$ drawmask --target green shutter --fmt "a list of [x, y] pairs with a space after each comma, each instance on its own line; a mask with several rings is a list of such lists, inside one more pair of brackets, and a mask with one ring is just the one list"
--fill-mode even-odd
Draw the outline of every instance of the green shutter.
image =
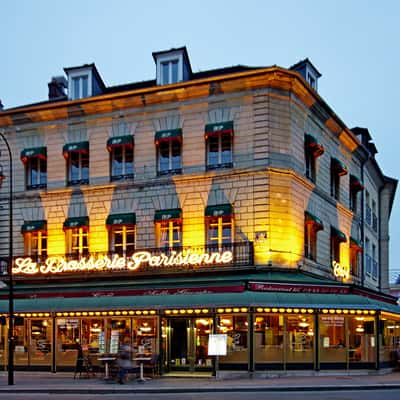
[[41, 231], [46, 231], [47, 229], [47, 221], [45, 220], [37, 220], [35, 221], [25, 221], [21, 228], [21, 232], [24, 233], [28, 232]]
[[64, 157], [67, 157], [69, 153], [74, 152], [80, 152], [85, 153], [89, 152], [89, 143], [88, 141], [84, 141], [82, 142], [70, 143], [63, 146], [63, 151]]
[[154, 221], [159, 221], [175, 219], [181, 219], [182, 211], [179, 207], [178, 209], [156, 210], [154, 218]]
[[63, 224], [64, 229], [72, 229], [76, 228], [85, 227], [89, 226], [89, 218], [87, 217], [73, 217], [65, 220], [64, 225]]
[[321, 220], [313, 214], [307, 211], [305, 211], [305, 222], [308, 223], [313, 224], [317, 227], [315, 228], [323, 229], [323, 224]]
[[341, 242], [347, 242], [346, 235], [338, 229], [334, 227], [331, 227], [331, 235], [336, 238]]
[[124, 213], [122, 214], [112, 214], [108, 216], [106, 220], [106, 224], [107, 226], [112, 225], [135, 225], [136, 223], [136, 214], [134, 213]]
[[48, 158], [47, 157], [47, 151], [46, 147], [38, 147], [34, 148], [30, 148], [24, 149], [21, 153], [21, 157], [20, 157], [23, 162], [25, 162], [30, 158], [35, 158], [33, 157], [44, 159]]
[[230, 216], [234, 213], [233, 212], [231, 204], [221, 204], [223, 205], [208, 206], [206, 207], [205, 214], [206, 217], [215, 217]]
[[122, 146], [133, 147], [134, 143], [134, 140], [132, 135], [127, 135], [123, 136], [117, 136], [109, 138], [107, 142], [107, 148], [109, 151], [114, 147]]
[[182, 129], [173, 129], [171, 130], [165, 130], [157, 131], [155, 135], [155, 142], [158, 143], [161, 141], [167, 141], [176, 139], [181, 141], [182, 137]]

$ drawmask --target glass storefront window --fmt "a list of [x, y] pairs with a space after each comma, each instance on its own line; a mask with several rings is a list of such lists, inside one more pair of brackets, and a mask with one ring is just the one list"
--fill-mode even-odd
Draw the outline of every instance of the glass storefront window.
[[85, 352], [86, 348], [89, 353], [103, 353], [107, 352], [106, 348], [105, 333], [105, 323], [104, 319], [96, 319], [82, 319], [82, 347]]
[[286, 320], [286, 328], [287, 336], [285, 353], [286, 351], [286, 362], [291, 363], [313, 363], [314, 345], [314, 323], [312, 315], [293, 314], [285, 316]]
[[340, 315], [319, 315], [320, 341], [320, 360], [321, 364], [326, 363], [346, 363], [346, 349], [345, 326], [345, 317]]
[[62, 366], [70, 366], [75, 365], [77, 354], [78, 345], [80, 342], [80, 330], [81, 319], [57, 319], [56, 323], [56, 327], [57, 353], [56, 352], [57, 365]]
[[380, 360], [388, 366], [393, 366], [394, 359], [396, 350], [400, 344], [400, 319], [395, 319], [391, 316], [382, 315], [380, 323], [380, 338], [381, 342], [380, 353]]
[[158, 345], [157, 336], [158, 338], [157, 329], [157, 317], [144, 317], [142, 318], [134, 318], [133, 321], [133, 333], [132, 331], [134, 350], [139, 354], [143, 354], [148, 355], [157, 353]]
[[223, 333], [227, 334], [227, 355], [219, 357], [219, 362], [221, 367], [225, 364], [239, 363], [243, 364], [248, 362], [248, 315], [238, 315], [224, 314], [219, 317], [219, 322], [217, 326], [217, 333], [223, 334]]
[[374, 317], [356, 316], [358, 317], [348, 317], [349, 324], [348, 328], [349, 336], [349, 362], [354, 362], [358, 363], [362, 362], [367, 363], [371, 363], [375, 362], [376, 356], [375, 324]]
[[254, 353], [255, 363], [283, 363], [283, 343], [284, 321], [283, 316], [273, 315], [256, 315], [255, 320], [255, 330]]
[[52, 323], [50, 319], [36, 319], [29, 321], [30, 329], [29, 345], [30, 365], [51, 365], [52, 339]]

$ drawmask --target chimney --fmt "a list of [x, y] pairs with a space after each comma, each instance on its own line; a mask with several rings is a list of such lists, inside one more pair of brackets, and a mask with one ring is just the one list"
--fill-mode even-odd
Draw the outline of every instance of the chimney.
[[1, 112], [4, 108], [3, 104], [2, 103], [1, 98], [0, 101], [0, 110]]
[[52, 77], [51, 81], [52, 82], [48, 83], [49, 92], [48, 97], [49, 95], [49, 100], [60, 99], [65, 98], [66, 100], [67, 96], [65, 90], [67, 87], [67, 80], [62, 76], [58, 76], [56, 77]]

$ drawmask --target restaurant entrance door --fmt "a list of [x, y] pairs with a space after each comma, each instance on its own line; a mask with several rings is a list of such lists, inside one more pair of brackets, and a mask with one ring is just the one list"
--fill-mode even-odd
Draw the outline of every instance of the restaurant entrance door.
[[212, 318], [205, 317], [185, 318], [178, 317], [176, 318], [170, 318], [165, 321], [167, 329], [166, 334], [166, 353], [165, 353], [167, 369], [171, 372], [177, 372], [179, 371], [188, 373], [199, 372], [212, 372], [212, 359], [208, 355], [208, 338], [210, 333], [212, 333]]

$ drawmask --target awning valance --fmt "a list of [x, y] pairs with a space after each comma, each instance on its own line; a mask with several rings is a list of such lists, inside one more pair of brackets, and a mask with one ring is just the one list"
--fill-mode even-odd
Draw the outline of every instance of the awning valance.
[[158, 222], [162, 221], [171, 220], [180, 220], [182, 217], [182, 210], [179, 208], [176, 209], [157, 210], [155, 213], [154, 220], [154, 221]]
[[350, 237], [350, 247], [353, 249], [358, 252], [362, 252], [363, 250], [363, 246], [361, 242], [357, 240], [352, 237]]
[[348, 172], [347, 168], [346, 167], [341, 161], [336, 158], [331, 158], [331, 168], [334, 172], [340, 176], [346, 175]]
[[34, 221], [25, 221], [21, 228], [21, 233], [35, 232], [40, 231], [47, 231], [47, 221], [45, 220], [36, 220]]
[[340, 242], [347, 242], [346, 235], [338, 229], [332, 226], [331, 227], [331, 236], [333, 237]]
[[305, 211], [305, 222], [306, 224], [310, 224], [314, 226], [316, 230], [322, 230], [324, 227], [322, 221], [317, 217], [313, 214], [307, 211]]
[[182, 129], [173, 129], [171, 130], [165, 130], [157, 131], [155, 135], [155, 143], [158, 144], [163, 141], [167, 141], [176, 140], [182, 141]]
[[126, 135], [124, 136], [118, 136], [112, 137], [107, 140], [107, 147], [108, 151], [110, 151], [115, 147], [119, 147], [123, 146], [131, 148], [133, 148], [134, 144], [134, 139], [132, 135]]
[[350, 177], [350, 182], [351, 188], [355, 191], [360, 191], [364, 189], [364, 187], [360, 180], [354, 175], [351, 174]]
[[[49, 297], [15, 298], [15, 313], [38, 312], [64, 312], [141, 309], [151, 309], [163, 312], [163, 310], [174, 308], [183, 308], [188, 307], [192, 308], [243, 307], [251, 308], [264, 307], [291, 307], [320, 310], [325, 308], [363, 310], [386, 311], [400, 315], [400, 306], [358, 295], [350, 294], [289, 293], [285, 292], [262, 292], [245, 291], [237, 293], [206, 293], [184, 294], [168, 294], [161, 296], [148, 295], [128, 296], [115, 296], [59, 297], [53, 298]], [[0, 300], [0, 313], [8, 313], [8, 300]]]
[[208, 206], [206, 207], [205, 212], [205, 216], [208, 217], [218, 217], [229, 216], [233, 215], [233, 211], [232, 206], [231, 204], [221, 204], [223, 205]]
[[120, 214], [112, 214], [107, 217], [106, 221], [106, 225], [109, 226], [123, 225], [130, 226], [134, 226], [136, 223], [136, 214], [134, 213], [124, 213]]
[[324, 147], [318, 142], [314, 136], [307, 134], [305, 134], [305, 146], [306, 150], [311, 152], [316, 158], [324, 153]]
[[67, 229], [71, 229], [85, 227], [89, 227], [89, 217], [85, 216], [86, 217], [75, 217], [67, 218], [64, 223], [63, 226], [64, 230]]
[[233, 121], [227, 121], [225, 122], [224, 122], [208, 124], [205, 126], [205, 136], [206, 140], [209, 136], [215, 135], [219, 135], [229, 133], [227, 134], [233, 135]]
[[34, 148], [28, 148], [23, 150], [20, 157], [22, 162], [25, 163], [27, 162], [29, 158], [39, 158], [45, 160], [46, 160], [47, 156], [47, 148], [45, 147], [38, 147]]
[[84, 141], [82, 142], [70, 143], [63, 146], [63, 154], [64, 158], [68, 158], [69, 154], [73, 152], [84, 153], [88, 153], [89, 151], [89, 143], [88, 141]]

